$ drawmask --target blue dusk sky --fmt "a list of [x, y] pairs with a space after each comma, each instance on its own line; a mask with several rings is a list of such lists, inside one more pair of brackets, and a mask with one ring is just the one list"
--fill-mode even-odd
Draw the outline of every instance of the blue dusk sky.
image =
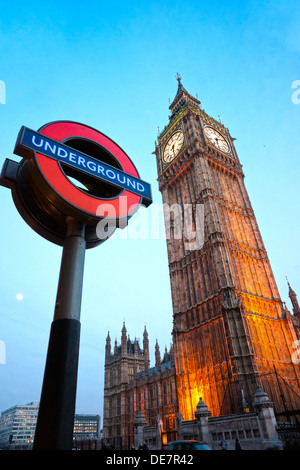
[[[161, 204], [154, 151], [158, 132], [168, 123], [169, 105], [177, 91], [176, 72], [180, 73], [183, 85], [193, 96], [197, 95], [207, 113], [217, 119], [219, 115], [234, 137], [237, 151], [245, 173], [245, 181], [282, 299], [291, 310], [285, 275], [300, 296], [299, 216], [300, 80], [300, 1], [267, 0], [115, 1], [95, 1], [7, 2], [0, 7], [0, 167], [6, 158], [20, 160], [13, 152], [18, 133], [22, 125], [36, 130], [48, 122], [60, 120], [77, 121], [98, 129], [119, 144], [134, 162], [142, 179], [152, 185], [154, 206]], [[136, 229], [131, 236], [116, 238], [86, 252], [81, 319], [81, 337], [76, 412], [103, 414], [104, 343], [109, 330], [113, 345], [116, 337], [119, 343], [124, 319], [131, 339], [142, 339], [145, 324], [149, 334], [152, 366], [156, 339], [160, 343], [161, 355], [171, 342], [172, 310], [166, 245], [160, 220], [151, 220], [152, 208], [141, 210], [131, 222]], [[51, 323], [53, 316], [62, 249], [39, 236], [27, 225], [16, 210], [9, 189], [0, 186], [1, 236], [0, 252], [1, 262], [0, 345], [0, 412], [14, 405], [39, 401]], [[148, 223], [155, 228], [155, 236], [142, 238], [137, 230]]]

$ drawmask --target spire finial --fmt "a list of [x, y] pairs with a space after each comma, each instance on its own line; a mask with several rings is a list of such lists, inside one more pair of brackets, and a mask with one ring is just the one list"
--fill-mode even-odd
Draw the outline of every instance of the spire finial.
[[176, 78], [179, 83], [181, 82], [181, 77], [179, 73], [177, 71]]

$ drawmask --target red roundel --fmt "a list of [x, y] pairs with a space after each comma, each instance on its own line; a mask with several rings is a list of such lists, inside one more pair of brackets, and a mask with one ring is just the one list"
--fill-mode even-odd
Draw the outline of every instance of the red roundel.
[[[141, 197], [127, 190], [123, 192], [121, 197], [117, 196], [113, 198], [103, 199], [90, 195], [76, 187], [66, 176], [61, 169], [59, 162], [55, 160], [36, 152], [36, 159], [42, 173], [45, 178], [55, 191], [63, 198], [78, 209], [97, 217], [104, 217], [109, 215], [107, 211], [108, 204], [112, 207], [112, 212], [116, 218], [126, 217], [135, 212], [140, 204]], [[114, 142], [106, 136], [93, 128], [75, 122], [65, 121], [58, 121], [43, 126], [38, 132], [59, 142], [69, 138], [79, 138], [88, 139], [97, 143], [114, 156], [121, 166], [123, 171], [135, 177], [139, 178], [139, 174], [132, 162], [123, 150]], [[122, 203], [119, 202], [122, 198]]]

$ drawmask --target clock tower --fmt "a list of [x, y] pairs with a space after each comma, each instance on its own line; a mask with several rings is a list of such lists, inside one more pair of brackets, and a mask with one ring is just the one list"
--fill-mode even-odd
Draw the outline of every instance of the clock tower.
[[299, 365], [292, 361], [292, 344], [297, 339], [292, 316], [281, 301], [265, 247], [257, 223], [244, 182], [244, 174], [229, 131], [222, 123], [209, 116], [202, 108], [200, 101], [187, 92], [178, 76], [178, 89], [170, 108], [169, 123], [159, 135], [155, 150], [158, 172], [158, 182], [164, 205], [168, 257], [173, 309], [173, 336], [179, 409], [185, 420], [193, 419], [200, 396], [214, 416], [243, 412], [251, 409], [254, 395], [258, 386], [262, 387], [273, 401], [277, 412], [283, 411], [282, 394], [289, 406], [299, 408]]

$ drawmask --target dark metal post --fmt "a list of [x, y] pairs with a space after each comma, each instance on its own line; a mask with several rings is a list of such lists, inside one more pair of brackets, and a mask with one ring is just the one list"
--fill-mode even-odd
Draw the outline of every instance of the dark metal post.
[[68, 218], [67, 223], [67, 233], [63, 248], [61, 265], [54, 316], [51, 328], [42, 390], [33, 450], [72, 450], [76, 394], [80, 335], [80, 318], [83, 278], [86, 243], [85, 238], [85, 224]]

